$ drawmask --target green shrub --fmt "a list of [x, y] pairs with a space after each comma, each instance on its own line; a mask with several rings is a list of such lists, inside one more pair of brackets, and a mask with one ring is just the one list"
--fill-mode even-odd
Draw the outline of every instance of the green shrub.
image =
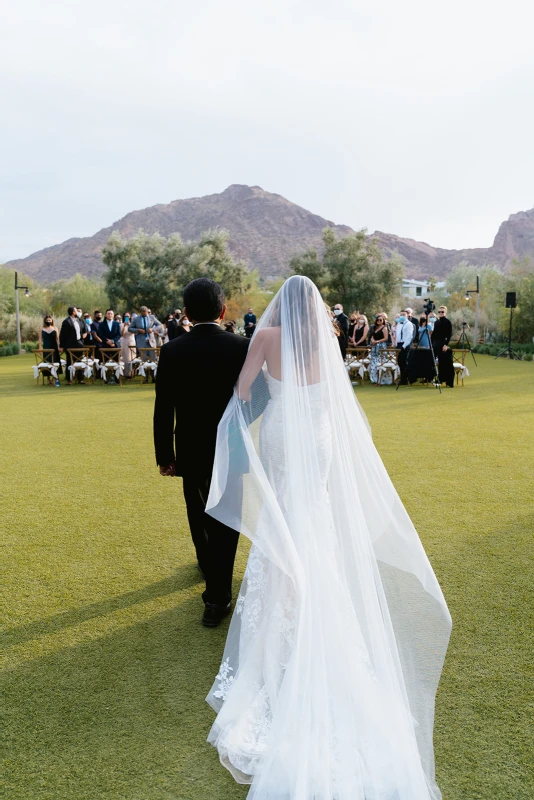
[[[481, 344], [471, 349], [476, 353], [493, 356], [499, 355], [507, 346], [507, 342], [500, 342], [498, 343], [491, 343]], [[512, 343], [512, 349], [516, 354], [520, 356], [522, 360], [529, 361], [533, 361], [534, 347], [534, 343], [521, 344], [519, 343]]]

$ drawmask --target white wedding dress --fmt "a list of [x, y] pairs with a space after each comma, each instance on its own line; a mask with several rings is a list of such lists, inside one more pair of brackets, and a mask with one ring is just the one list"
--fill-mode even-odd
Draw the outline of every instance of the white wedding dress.
[[[221, 422], [208, 512], [252, 538], [250, 554], [219, 671], [207, 699], [218, 714], [208, 738], [237, 782], [252, 784], [248, 797], [257, 800], [436, 800], [441, 796], [434, 779], [432, 737], [434, 697], [450, 630], [450, 618], [440, 590], [418, 538], [379, 459], [345, 373], [329, 319], [316, 289], [307, 278], [291, 278], [282, 288], [255, 330], [277, 329], [262, 337], [280, 340], [282, 371], [278, 381], [264, 368], [258, 347], [251, 346], [252, 373], [261, 365], [260, 379], [236, 393]], [[236, 509], [236, 482], [243, 485], [243, 506]]]

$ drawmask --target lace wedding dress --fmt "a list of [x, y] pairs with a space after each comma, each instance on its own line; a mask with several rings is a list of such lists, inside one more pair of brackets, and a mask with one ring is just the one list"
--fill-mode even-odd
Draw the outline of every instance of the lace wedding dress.
[[[230, 404], [220, 426], [208, 512], [247, 534], [253, 541], [220, 668], [207, 700], [218, 714], [208, 739], [218, 750], [221, 761], [239, 783], [251, 783], [249, 798], [256, 800], [436, 800], [441, 796], [434, 779], [432, 737], [434, 697], [450, 630], [450, 619], [443, 597], [415, 531], [379, 459], [345, 373], [331, 326], [318, 292], [308, 279], [292, 278], [286, 282], [260, 322], [251, 347], [248, 376]], [[263, 365], [265, 352], [268, 366], [273, 343], [281, 352], [281, 381], [274, 378]], [[243, 506], [237, 510], [235, 504], [236, 482], [243, 484]]]

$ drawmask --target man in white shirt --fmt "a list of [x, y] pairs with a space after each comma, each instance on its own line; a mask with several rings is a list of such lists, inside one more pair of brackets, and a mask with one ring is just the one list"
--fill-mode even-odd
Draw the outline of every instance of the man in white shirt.
[[397, 347], [400, 351], [398, 357], [398, 365], [400, 369], [400, 383], [404, 385], [407, 381], [406, 373], [407, 371], [407, 361], [409, 349], [414, 337], [414, 327], [408, 316], [407, 311], [403, 309], [396, 318], [397, 325], [396, 330], [396, 339]]

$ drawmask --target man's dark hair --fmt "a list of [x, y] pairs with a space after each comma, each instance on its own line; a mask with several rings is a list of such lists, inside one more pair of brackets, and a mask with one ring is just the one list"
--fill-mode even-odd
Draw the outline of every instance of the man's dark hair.
[[109, 308], [106, 310], [106, 314], [110, 311], [114, 312], [114, 309], [113, 308]]
[[68, 316], [72, 316], [73, 313], [77, 311], [77, 308], [72, 306], [69, 306], [67, 311], [68, 315]]
[[184, 290], [183, 296], [188, 318], [197, 322], [206, 322], [218, 319], [221, 315], [225, 299], [223, 290], [219, 284], [212, 280], [207, 278], [199, 278], [189, 283]]
[[97, 310], [94, 311], [94, 316], [95, 316], [102, 313], [101, 311], [97, 309]]

